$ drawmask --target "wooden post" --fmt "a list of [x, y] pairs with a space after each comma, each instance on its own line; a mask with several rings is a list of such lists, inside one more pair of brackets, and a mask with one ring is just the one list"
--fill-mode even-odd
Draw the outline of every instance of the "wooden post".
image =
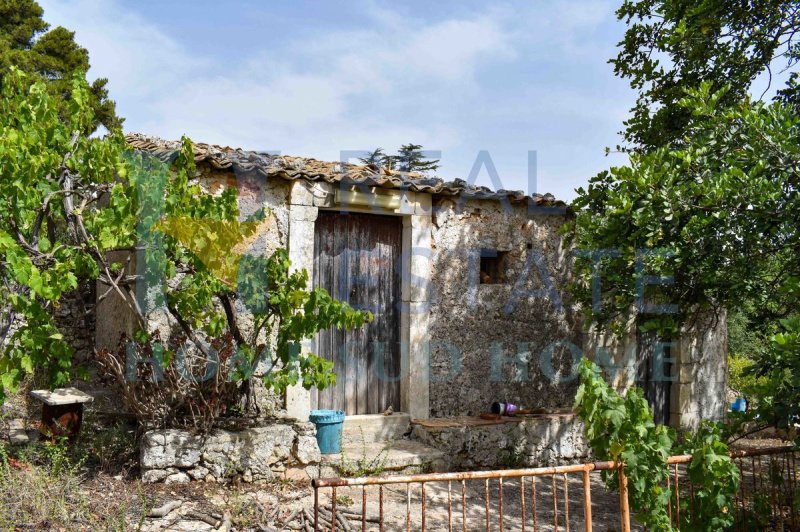
[[620, 500], [621, 528], [622, 532], [630, 532], [630, 513], [628, 495], [628, 480], [625, 474], [624, 468], [621, 464], [618, 469]]
[[585, 528], [585, 532], [592, 532], [592, 513], [591, 496], [590, 475], [589, 471], [585, 469], [583, 473], [584, 510]]

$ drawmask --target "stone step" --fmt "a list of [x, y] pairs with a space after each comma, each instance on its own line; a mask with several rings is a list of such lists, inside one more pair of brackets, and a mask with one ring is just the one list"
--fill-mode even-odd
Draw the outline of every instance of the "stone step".
[[387, 472], [408, 474], [426, 472], [442, 472], [447, 470], [447, 461], [443, 452], [417, 441], [404, 439], [385, 442], [369, 442], [365, 444], [344, 443], [341, 454], [322, 455], [320, 477], [358, 476], [373, 475]]
[[383, 442], [402, 439], [410, 430], [410, 415], [400, 412], [396, 412], [391, 415], [386, 416], [382, 414], [346, 416], [343, 428], [343, 444], [355, 444]]

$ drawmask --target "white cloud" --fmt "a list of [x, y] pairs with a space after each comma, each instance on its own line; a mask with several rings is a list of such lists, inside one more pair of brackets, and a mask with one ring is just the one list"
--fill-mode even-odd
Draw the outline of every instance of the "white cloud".
[[[309, 148], [312, 152], [329, 151], [328, 143], [332, 140], [339, 146], [373, 147], [377, 139], [395, 141], [398, 135], [387, 132], [387, 123], [359, 110], [352, 100], [364, 94], [369, 98], [379, 94], [384, 102], [413, 100], [417, 94], [403, 94], [403, 89], [416, 84], [428, 84], [441, 91], [441, 84], [469, 84], [480, 61], [501, 55], [513, 54], [498, 21], [491, 18], [455, 19], [425, 25], [400, 23], [388, 16], [376, 20], [377, 26], [368, 30], [328, 32], [313, 40], [289, 44], [288, 51], [276, 58], [264, 50], [247, 51], [240, 62], [220, 65], [191, 53], [163, 31], [125, 8], [124, 3], [93, 0], [45, 0], [46, 18], [77, 30], [77, 40], [91, 51], [92, 75], [110, 78], [111, 96], [117, 100], [121, 114], [128, 117], [127, 129], [145, 128], [150, 132], [173, 137], [184, 132], [203, 140], [206, 135], [219, 142]], [[402, 116], [394, 116], [398, 130], [417, 134], [420, 141], [442, 143], [419, 127], [402, 124]], [[438, 134], [453, 141], [453, 132], [438, 126]], [[306, 73], [309, 63], [318, 66], [314, 73]], [[308, 140], [315, 138], [326, 145], [316, 146]]]
[[155, 98], [186, 78], [188, 73], [205, 69], [209, 63], [192, 54], [156, 27], [114, 1], [94, 0], [53, 0], [41, 2], [45, 10], [45, 19], [53, 25], [60, 24], [76, 32], [76, 41], [90, 51], [91, 71], [89, 75], [108, 78], [113, 97], [124, 103], [128, 98], [138, 101]]
[[[295, 39], [290, 31], [278, 49], [229, 50], [230, 57], [206, 57], [116, 0], [42, 0], [46, 20], [76, 30], [76, 40], [91, 51], [92, 76], [109, 78], [109, 88], [128, 129], [173, 138], [186, 134], [199, 141], [324, 158], [338, 158], [340, 150], [383, 148], [392, 149], [410, 140], [445, 152], [444, 162], [452, 168], [469, 168], [477, 150], [504, 139], [480, 137], [482, 129], [497, 131], [502, 121], [517, 122], [524, 118], [541, 127], [542, 121], [577, 120], [582, 130], [617, 130], [620, 106], [611, 106], [613, 94], [594, 99], [592, 86], [559, 91], [559, 82], [542, 77], [532, 87], [518, 81], [520, 68], [528, 69], [533, 61], [588, 61], [599, 45], [591, 33], [610, 16], [610, 7], [584, 1], [509, 8], [490, 7], [437, 19], [402, 14], [387, 3], [365, 1], [361, 8], [371, 23], [354, 28], [327, 27]], [[511, 96], [496, 97], [491, 86], [506, 79], [519, 85]], [[528, 140], [543, 143], [529, 148], [548, 149], [547, 136], [535, 136]], [[526, 130], [504, 132], [511, 144]], [[506, 188], [523, 188], [523, 181], [507, 183]], [[552, 143], [559, 151], [571, 138]], [[591, 145], [591, 153], [601, 154], [602, 145]], [[457, 177], [445, 167], [444, 177]], [[225, 39], [224, 32], [209, 38]], [[597, 136], [583, 140], [595, 144]], [[587, 148], [574, 145], [572, 152]], [[556, 192], [571, 197], [557, 186]], [[550, 152], [550, 160], [561, 155]]]

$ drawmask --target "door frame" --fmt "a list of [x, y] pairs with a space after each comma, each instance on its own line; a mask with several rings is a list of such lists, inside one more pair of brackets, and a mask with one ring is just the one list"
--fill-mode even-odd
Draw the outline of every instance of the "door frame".
[[[337, 384], [324, 392], [311, 388], [312, 408], [332, 408], [344, 410], [348, 416], [382, 414], [389, 405], [396, 411], [402, 411], [400, 403], [400, 340], [402, 232], [402, 217], [369, 213], [358, 213], [336, 209], [320, 209], [315, 224], [315, 259], [313, 277], [313, 286], [325, 288], [334, 297], [354, 305], [352, 289], [361, 294], [357, 303], [367, 305], [373, 314], [373, 321], [354, 331], [321, 331], [317, 334], [314, 353], [334, 362], [337, 373]], [[384, 260], [378, 266], [364, 266], [363, 258]], [[356, 279], [366, 273], [377, 277]], [[384, 304], [380, 307], [371, 307], [378, 301]], [[384, 335], [381, 347], [377, 335]], [[376, 245], [386, 246], [379, 252]], [[362, 290], [355, 289], [355, 285], [362, 285]]]
[[[413, 418], [425, 419], [429, 417], [429, 359], [430, 285], [432, 262], [431, 237], [431, 194], [395, 189], [385, 189], [360, 185], [334, 185], [327, 182], [292, 181], [289, 196], [289, 219], [288, 250], [293, 270], [305, 269], [313, 274], [315, 222], [320, 210], [386, 215], [402, 217], [401, 258], [400, 360], [400, 402], [402, 410]], [[303, 421], [308, 421], [312, 395], [300, 385], [288, 387], [285, 397], [287, 416]], [[305, 341], [301, 347], [304, 352], [310, 352], [313, 341]]]

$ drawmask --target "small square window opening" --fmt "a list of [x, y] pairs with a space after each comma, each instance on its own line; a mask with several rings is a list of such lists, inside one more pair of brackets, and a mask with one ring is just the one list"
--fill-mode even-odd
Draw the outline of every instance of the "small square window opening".
[[507, 252], [490, 249], [482, 249], [480, 259], [480, 269], [479, 274], [480, 284], [503, 284], [506, 282], [505, 265]]

